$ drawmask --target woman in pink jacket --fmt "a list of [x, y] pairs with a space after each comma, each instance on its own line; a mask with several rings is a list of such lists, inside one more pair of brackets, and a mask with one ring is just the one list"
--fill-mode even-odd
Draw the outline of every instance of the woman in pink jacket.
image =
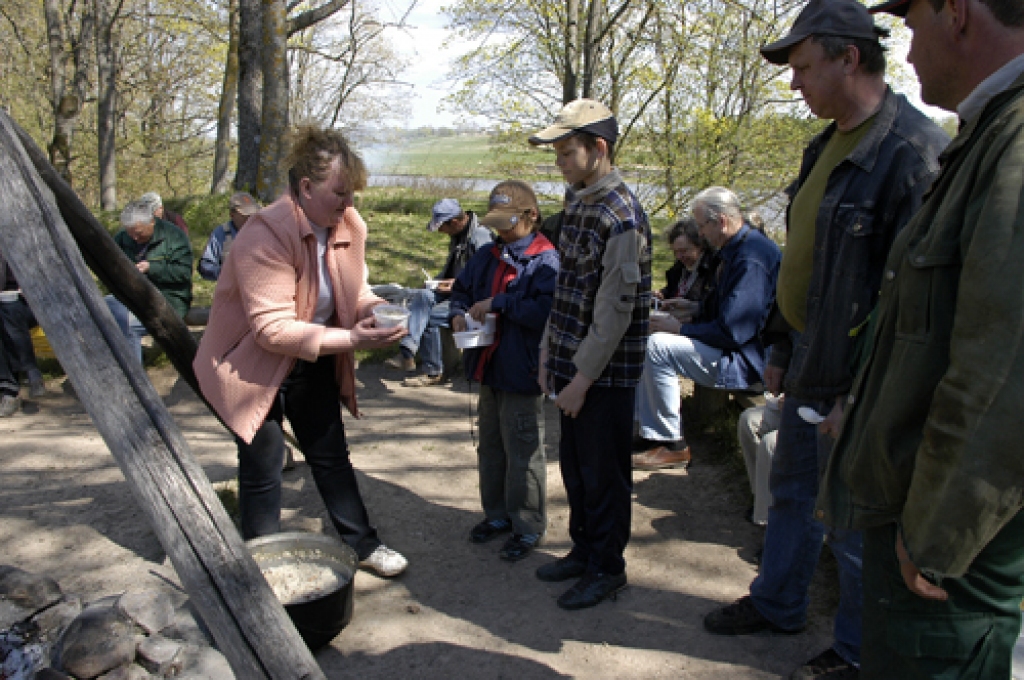
[[365, 187], [366, 167], [338, 132], [305, 128], [297, 132], [289, 158], [289, 190], [275, 202], [251, 217], [235, 242], [218, 281], [208, 325], [193, 365], [204, 396], [235, 434], [239, 458], [239, 496], [243, 537], [247, 539], [280, 531], [281, 473], [284, 451], [282, 419], [288, 417], [331, 518], [342, 539], [357, 552], [362, 566], [385, 576], [398, 575], [408, 564], [403, 556], [382, 543], [370, 523], [350, 461], [339, 401], [357, 418], [353, 350], [379, 348], [395, 343], [406, 333], [403, 328], [375, 329], [371, 309], [382, 301], [370, 292], [365, 275], [366, 226], [352, 204], [353, 192]]

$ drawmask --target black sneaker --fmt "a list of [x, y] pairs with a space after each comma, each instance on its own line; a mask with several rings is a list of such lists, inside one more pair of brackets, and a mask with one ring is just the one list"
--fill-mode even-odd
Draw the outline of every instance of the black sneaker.
[[491, 520], [485, 519], [471, 529], [470, 537], [471, 542], [480, 544], [488, 542], [492, 540], [501, 534], [512, 531], [512, 524], [507, 520]]
[[540, 534], [513, 534], [505, 543], [499, 552], [499, 557], [505, 561], [514, 562], [521, 560], [527, 557], [532, 550], [538, 545], [541, 537]]
[[788, 630], [777, 626], [762, 615], [755, 607], [750, 596], [744, 596], [734, 603], [711, 612], [704, 617], [704, 626], [709, 632], [719, 635], [745, 635], [765, 631], [782, 634], [795, 634], [801, 632], [803, 628]]
[[859, 676], [859, 668], [847, 662], [833, 649], [829, 648], [803, 665], [790, 675], [790, 680], [856, 680]]
[[623, 589], [627, 583], [625, 572], [615, 575], [598, 572], [588, 572], [574, 585], [557, 600], [557, 606], [567, 610], [577, 610], [595, 606], [605, 599], [609, 598], [616, 599], [617, 593]]
[[559, 582], [582, 576], [586, 572], [587, 564], [571, 556], [570, 554], [555, 561], [541, 566], [536, 571], [536, 577], [540, 580], [548, 582]]

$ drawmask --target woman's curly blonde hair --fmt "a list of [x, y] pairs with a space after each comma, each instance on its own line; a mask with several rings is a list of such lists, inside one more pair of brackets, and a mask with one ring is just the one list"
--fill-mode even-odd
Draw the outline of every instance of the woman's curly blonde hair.
[[327, 177], [328, 168], [335, 158], [340, 158], [342, 170], [355, 191], [365, 189], [367, 180], [367, 170], [362, 158], [352, 149], [344, 135], [335, 130], [319, 128], [315, 126], [300, 126], [290, 136], [289, 152], [286, 160], [289, 184], [293, 192], [298, 193], [300, 180], [305, 177], [316, 183], [323, 181]]

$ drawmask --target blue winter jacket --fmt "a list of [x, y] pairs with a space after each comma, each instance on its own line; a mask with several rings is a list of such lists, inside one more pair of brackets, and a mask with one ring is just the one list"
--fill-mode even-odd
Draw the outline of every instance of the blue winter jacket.
[[[558, 251], [552, 247], [536, 252], [549, 244], [544, 236], [534, 233], [511, 244], [496, 242], [477, 251], [456, 279], [452, 289], [449, 319], [465, 314], [473, 304], [491, 297], [495, 274], [502, 260], [514, 268], [515, 276], [505, 291], [494, 296], [491, 311], [497, 314], [498, 345], [485, 368], [481, 382], [495, 389], [522, 394], [541, 394], [537, 379], [540, 341], [551, 308], [559, 267]], [[466, 349], [464, 356], [466, 375], [472, 379], [485, 349]]]
[[746, 225], [719, 250], [720, 263], [714, 289], [702, 305], [700, 315], [693, 323], [682, 324], [680, 334], [723, 351], [715, 387], [723, 389], [744, 389], [761, 381], [766, 357], [760, 334], [774, 301], [775, 289], [781, 257], [780, 249], [765, 236]]

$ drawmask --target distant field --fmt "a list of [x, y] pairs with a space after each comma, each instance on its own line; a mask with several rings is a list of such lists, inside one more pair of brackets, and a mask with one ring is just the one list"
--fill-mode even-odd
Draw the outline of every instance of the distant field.
[[498, 149], [492, 142], [492, 138], [486, 135], [461, 135], [449, 137], [428, 137], [416, 139], [405, 139], [378, 145], [362, 150], [373, 174], [390, 174], [485, 178], [506, 176], [512, 168], [532, 174], [537, 173], [537, 165], [553, 165], [553, 154], [549, 151], [534, 149], [528, 146], [524, 138], [521, 150]]

